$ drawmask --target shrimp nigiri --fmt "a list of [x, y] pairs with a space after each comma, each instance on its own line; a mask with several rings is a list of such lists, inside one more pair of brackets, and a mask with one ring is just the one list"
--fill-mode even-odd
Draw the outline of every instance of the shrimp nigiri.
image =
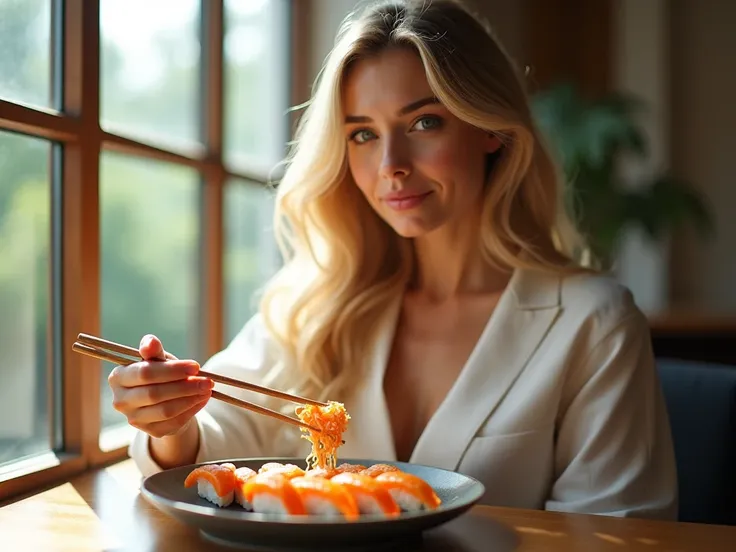
[[372, 477], [355, 473], [344, 472], [333, 477], [331, 482], [339, 485], [347, 490], [354, 498], [361, 514], [381, 514], [387, 517], [393, 517], [399, 515], [401, 510], [386, 487]]
[[233, 501], [236, 484], [235, 465], [228, 463], [220, 465], [216, 464], [207, 464], [196, 468], [189, 474], [185, 480], [184, 485], [187, 488], [197, 485], [199, 496], [221, 507], [229, 506]]
[[436, 509], [442, 502], [428, 483], [419, 477], [412, 474], [399, 471], [389, 471], [376, 476], [374, 480], [386, 488], [399, 506], [406, 511], [416, 511], [426, 509]]

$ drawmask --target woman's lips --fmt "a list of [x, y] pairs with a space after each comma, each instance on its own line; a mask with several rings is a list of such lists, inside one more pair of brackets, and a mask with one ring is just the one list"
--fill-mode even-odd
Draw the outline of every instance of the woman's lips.
[[398, 211], [403, 211], [415, 208], [421, 204], [432, 192], [427, 192], [416, 194], [392, 194], [384, 197], [384, 202], [391, 208]]

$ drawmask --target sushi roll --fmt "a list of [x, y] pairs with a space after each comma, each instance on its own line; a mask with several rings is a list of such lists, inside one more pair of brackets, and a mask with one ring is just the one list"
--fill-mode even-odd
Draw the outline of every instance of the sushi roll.
[[265, 464], [259, 469], [258, 473], [279, 473], [290, 479], [297, 477], [305, 476], [305, 471], [301, 468], [293, 464], [283, 464], [275, 462], [270, 462]]
[[441, 501], [432, 488], [426, 481], [412, 474], [398, 471], [388, 471], [375, 477], [375, 481], [379, 483], [388, 490], [392, 497], [402, 510], [410, 512], [415, 511], [436, 509], [441, 503]]
[[345, 489], [352, 495], [356, 502], [360, 514], [378, 514], [388, 517], [394, 517], [399, 515], [401, 510], [386, 487], [379, 482], [369, 476], [355, 473], [344, 472], [335, 476], [331, 479], [331, 483], [339, 485]]
[[350, 521], [357, 519], [359, 515], [359, 509], [353, 496], [344, 488], [328, 479], [317, 477], [300, 477], [290, 480], [291, 485], [301, 497], [307, 513], [311, 515], [330, 516], [341, 516]]
[[383, 473], [397, 471], [401, 471], [397, 467], [392, 465], [386, 464], [375, 464], [359, 472], [363, 474], [374, 478]]
[[300, 495], [292, 486], [289, 479], [282, 474], [265, 472], [254, 475], [249, 478], [242, 487], [243, 499], [252, 506], [252, 510], [256, 513], [269, 514], [303, 515], [307, 513]]
[[255, 471], [247, 467], [242, 467], [235, 470], [236, 482], [236, 486], [234, 492], [234, 501], [247, 510], [252, 510], [253, 508], [251, 503], [245, 499], [243, 492], [243, 488], [245, 484], [249, 479], [257, 474]]
[[220, 507], [227, 507], [233, 502], [236, 483], [235, 467], [231, 464], [208, 464], [195, 468], [185, 479], [184, 486], [187, 488], [193, 487], [196, 483], [199, 496]]

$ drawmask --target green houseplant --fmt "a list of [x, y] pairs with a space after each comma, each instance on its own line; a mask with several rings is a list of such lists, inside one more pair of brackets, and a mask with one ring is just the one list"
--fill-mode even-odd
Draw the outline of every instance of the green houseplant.
[[712, 219], [705, 200], [691, 184], [668, 173], [657, 174], [643, 182], [631, 182], [622, 178], [616, 167], [624, 154], [646, 158], [647, 152], [644, 134], [635, 121], [635, 116], [643, 106], [637, 99], [621, 94], [613, 94], [594, 100], [584, 100], [572, 84], [563, 83], [535, 95], [532, 99], [532, 108], [537, 123], [562, 164], [565, 179], [568, 205], [590, 249], [584, 253], [602, 267], [610, 267], [614, 260], [617, 248], [624, 231], [631, 226], [639, 226], [652, 240], [661, 240], [673, 231], [690, 223], [704, 236], [712, 230]]

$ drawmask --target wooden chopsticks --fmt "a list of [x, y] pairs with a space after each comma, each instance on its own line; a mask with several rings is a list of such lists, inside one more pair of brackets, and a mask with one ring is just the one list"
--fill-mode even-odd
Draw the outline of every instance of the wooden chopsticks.
[[[86, 334], [80, 333], [72, 348], [75, 352], [92, 357], [122, 365], [128, 365], [142, 360], [138, 350], [131, 347]], [[309, 404], [319, 406], [327, 406], [326, 403], [317, 401], [265, 387], [205, 371], [199, 370], [197, 375], [211, 379], [216, 382], [301, 404]], [[233, 405], [295, 425], [315, 431], [321, 431], [299, 420], [261, 406], [234, 398], [214, 390], [211, 397]]]

